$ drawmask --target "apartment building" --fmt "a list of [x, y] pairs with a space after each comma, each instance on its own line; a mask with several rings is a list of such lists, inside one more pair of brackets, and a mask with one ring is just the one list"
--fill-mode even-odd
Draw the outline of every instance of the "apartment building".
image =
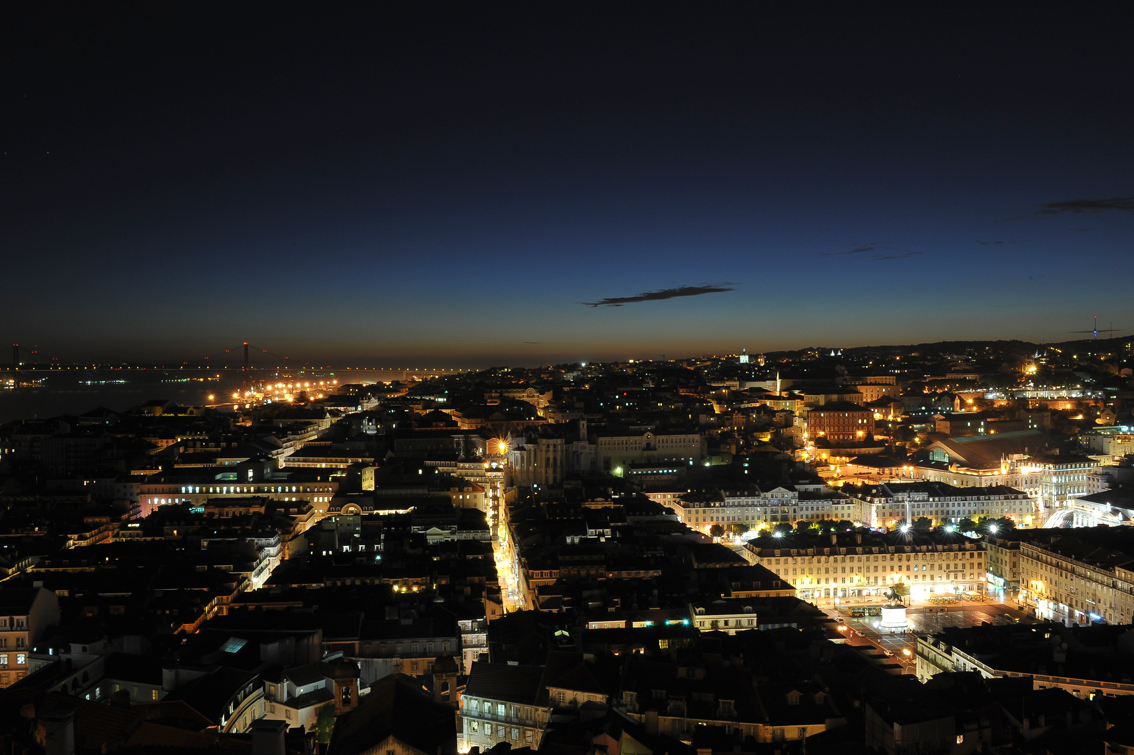
[[459, 748], [462, 752], [477, 746], [483, 752], [500, 743], [506, 743], [515, 748], [524, 747], [537, 748], [550, 711], [546, 701], [546, 690], [541, 704], [541, 682], [544, 672], [544, 667], [511, 665], [478, 661], [473, 663], [461, 701], [460, 714], [462, 724]]
[[825, 438], [833, 443], [872, 441], [874, 436], [875, 422], [873, 410], [856, 403], [841, 401], [813, 408], [808, 411], [806, 417], [808, 433], [811, 439]]
[[1023, 491], [1005, 486], [959, 487], [940, 482], [911, 482], [907, 483], [890, 483], [862, 488], [855, 494], [869, 506], [869, 512], [863, 521], [874, 527], [894, 527], [903, 521], [913, 522], [923, 516], [935, 523], [954, 523], [966, 518], [975, 520], [979, 517], [1010, 518], [1018, 524], [1034, 521], [1036, 513], [1034, 500]]
[[911, 597], [920, 600], [936, 594], [983, 593], [986, 584], [987, 554], [982, 542], [954, 533], [912, 531], [907, 533], [848, 533], [836, 535], [803, 534], [753, 539], [745, 547], [751, 561], [767, 568], [795, 587], [801, 599], [868, 597], [882, 595], [895, 583], [909, 585]]
[[765, 491], [752, 487], [743, 490], [695, 492], [676, 498], [655, 499], [673, 510], [687, 527], [707, 533], [715, 523], [727, 530], [735, 524], [755, 529], [771, 528], [780, 523], [794, 524], [799, 521], [844, 520], [859, 523], [868, 521], [869, 508], [859, 499], [824, 484], [799, 484], [790, 488], [781, 486]]
[[1126, 528], [1103, 528], [1059, 530], [1060, 536], [1049, 542], [1022, 542], [1020, 546], [1020, 596], [1022, 601], [1033, 607], [1036, 615], [1042, 619], [1080, 625], [1102, 622], [1114, 624], [1129, 624], [1134, 613], [1134, 530]]
[[35, 644], [49, 627], [57, 626], [60, 620], [60, 610], [57, 594], [42, 587], [0, 591], [0, 688], [9, 686], [28, 675], [30, 654]]
[[228, 498], [260, 497], [277, 502], [305, 502], [318, 512], [326, 512], [338, 489], [339, 483], [331, 478], [336, 470], [318, 470], [300, 469], [281, 471], [271, 469], [272, 464], [248, 462], [234, 469], [196, 468], [178, 468], [151, 475], [140, 485], [139, 496], [142, 516], [146, 516], [157, 507], [170, 504], [186, 504], [203, 507], [207, 501]]

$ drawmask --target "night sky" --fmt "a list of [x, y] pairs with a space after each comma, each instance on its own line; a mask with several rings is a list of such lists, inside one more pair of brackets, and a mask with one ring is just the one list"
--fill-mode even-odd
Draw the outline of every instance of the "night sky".
[[0, 343], [39, 344], [40, 354], [68, 360], [189, 360], [249, 341], [278, 353], [339, 364], [449, 366], [588, 360], [965, 339], [1069, 340], [1099, 317], [1100, 327], [1134, 328], [1134, 95], [1130, 4], [1000, 5], [878, 4], [897, 13], [866, 15], [848, 4], [463, 3], [150, 4], [7, 3], [2, 13], [3, 69]]

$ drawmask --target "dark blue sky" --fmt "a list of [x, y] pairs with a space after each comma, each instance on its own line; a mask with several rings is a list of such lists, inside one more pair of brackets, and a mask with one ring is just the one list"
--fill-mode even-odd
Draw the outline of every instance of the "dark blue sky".
[[[826, 5], [705, 4], [368, 4], [348, 10], [313, 4], [148, 5], [5, 9], [3, 119], [0, 336], [66, 359], [191, 359], [248, 340], [280, 353], [339, 363], [460, 365], [611, 358], [961, 339], [1067, 340], [1092, 321], [1134, 329], [1134, 90], [1129, 83], [1130, 13], [1121, 4], [1041, 12], [1025, 5], [946, 7], [870, 15]], [[712, 292], [602, 306], [588, 304], [689, 287]]]

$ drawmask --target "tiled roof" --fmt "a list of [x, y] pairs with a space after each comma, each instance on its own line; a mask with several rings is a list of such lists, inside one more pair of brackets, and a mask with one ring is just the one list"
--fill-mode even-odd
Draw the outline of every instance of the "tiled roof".
[[371, 750], [391, 736], [416, 750], [433, 755], [456, 755], [456, 732], [454, 711], [446, 706], [437, 704], [422, 693], [420, 683], [400, 673], [385, 677], [371, 685], [369, 693], [355, 710], [348, 712], [337, 720], [328, 755], [354, 755]]
[[474, 662], [464, 693], [465, 697], [475, 697], [522, 704], [535, 704], [540, 690], [544, 667], [478, 662]]

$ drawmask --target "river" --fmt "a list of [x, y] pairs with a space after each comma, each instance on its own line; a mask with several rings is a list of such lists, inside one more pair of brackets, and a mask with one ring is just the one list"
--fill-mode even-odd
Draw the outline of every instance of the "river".
[[[240, 370], [197, 371], [167, 370], [87, 370], [20, 371], [20, 381], [42, 380], [40, 387], [25, 387], [0, 390], [0, 423], [21, 419], [45, 418], [66, 414], [79, 414], [101, 407], [121, 412], [153, 399], [163, 399], [186, 405], [203, 405], [209, 402], [209, 395], [226, 396], [240, 387], [242, 379]], [[404, 372], [352, 370], [320, 370], [316, 373], [304, 373], [303, 379], [332, 377], [341, 383], [380, 382], [402, 379], [408, 375]], [[257, 372], [257, 379], [277, 379], [276, 375]], [[0, 375], [0, 380], [7, 380], [13, 373], [6, 371]], [[202, 378], [212, 378], [205, 383]]]

